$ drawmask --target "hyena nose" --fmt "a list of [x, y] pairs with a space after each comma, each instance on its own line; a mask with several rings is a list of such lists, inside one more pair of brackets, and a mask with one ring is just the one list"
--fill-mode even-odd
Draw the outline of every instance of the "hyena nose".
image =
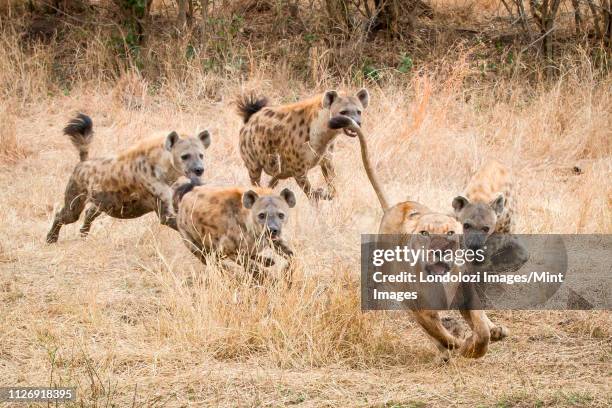
[[279, 236], [280, 234], [280, 229], [276, 227], [271, 227], [269, 228], [271, 236], [274, 238]]
[[201, 176], [203, 174], [204, 170], [204, 168], [202, 167], [197, 167], [193, 170], [194, 172], [197, 176]]

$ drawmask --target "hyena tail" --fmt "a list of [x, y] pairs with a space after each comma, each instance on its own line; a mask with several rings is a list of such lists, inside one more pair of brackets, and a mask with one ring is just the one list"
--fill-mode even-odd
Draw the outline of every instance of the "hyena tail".
[[63, 130], [64, 134], [68, 136], [73, 144], [79, 152], [80, 161], [84, 161], [88, 159], [89, 147], [93, 138], [93, 126], [92, 119], [84, 114], [80, 113], [69, 122]]
[[179, 204], [184, 196], [191, 191], [196, 187], [202, 185], [200, 178], [193, 175], [188, 182], [179, 185], [174, 187], [173, 200], [173, 206], [176, 213], [178, 210]]
[[244, 94], [239, 96], [236, 102], [238, 114], [242, 117], [245, 124], [248, 122], [252, 115], [256, 113], [265, 107], [269, 104], [269, 100], [265, 97], [257, 97], [255, 94], [252, 93], [248, 94]]

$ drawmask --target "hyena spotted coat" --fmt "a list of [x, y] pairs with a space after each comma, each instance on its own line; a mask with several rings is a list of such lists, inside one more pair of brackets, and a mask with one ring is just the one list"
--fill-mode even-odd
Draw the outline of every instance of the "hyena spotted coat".
[[476, 249], [482, 246], [487, 238], [493, 233], [506, 234], [512, 233], [514, 228], [514, 211], [515, 205], [513, 189], [514, 190], [510, 169], [496, 160], [489, 161], [473, 175], [466, 188], [464, 195], [455, 197], [452, 204], [457, 218], [463, 225], [466, 246]]
[[[252, 185], [259, 186], [262, 171], [271, 176], [269, 187], [274, 188], [280, 180], [293, 177], [308, 197], [316, 199], [331, 199], [335, 193], [333, 182], [335, 175], [331, 155], [336, 137], [344, 131], [347, 136], [355, 137], [355, 132], [345, 129], [333, 129], [329, 127], [329, 119], [338, 116], [350, 117], [360, 127], [362, 112], [369, 104], [369, 95], [366, 89], [362, 89], [355, 95], [341, 95], [334, 91], [328, 91], [323, 94], [293, 104], [270, 107], [266, 98], [257, 99], [250, 95], [242, 96], [238, 102], [238, 111], [245, 123], [240, 132], [240, 154], [248, 170]], [[327, 185], [327, 191], [312, 188], [307, 176], [308, 171], [319, 164]]]
[[93, 135], [93, 122], [87, 115], [80, 114], [65, 127], [64, 132], [70, 139], [79, 152], [80, 161], [75, 167], [66, 188], [63, 207], [55, 216], [52, 226], [47, 236], [47, 243], [57, 242], [62, 225], [76, 222], [87, 204], [91, 204], [86, 213], [84, 222], [80, 230], [83, 237], [87, 235], [95, 218], [104, 213], [116, 218], [126, 219], [139, 217], [152, 211], [157, 213], [161, 223], [176, 229], [176, 222], [172, 205], [172, 190], [170, 186], [181, 176], [198, 177], [204, 173], [204, 150], [210, 146], [211, 137], [208, 131], [203, 131], [196, 137], [181, 137], [173, 131], [164, 138], [152, 138], [141, 142], [115, 156], [89, 159], [89, 148]]
[[270, 246], [285, 258], [291, 258], [294, 254], [282, 237], [283, 227], [289, 217], [289, 209], [294, 207], [296, 203], [295, 196], [289, 189], [285, 189], [278, 195], [265, 188], [251, 189], [236, 187], [200, 186], [197, 179], [193, 179], [189, 182], [175, 185], [174, 202], [177, 214], [177, 227], [187, 247], [205, 264], [207, 255], [214, 251], [249, 269], [257, 277], [261, 277], [261, 271], [258, 264], [271, 267], [274, 263], [274, 259], [260, 255], [263, 249]]

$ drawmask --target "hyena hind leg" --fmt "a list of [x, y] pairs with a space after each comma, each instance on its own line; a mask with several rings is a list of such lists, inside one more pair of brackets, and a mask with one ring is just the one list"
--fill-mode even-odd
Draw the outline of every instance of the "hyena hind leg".
[[79, 189], [75, 182], [71, 180], [68, 185], [65, 193], [64, 204], [63, 208], [57, 212], [50, 230], [47, 235], [46, 240], [47, 243], [56, 243], [58, 240], [60, 230], [63, 225], [74, 223], [79, 219], [80, 215], [84, 208], [86, 203], [86, 194]]
[[85, 237], [89, 234], [92, 222], [102, 213], [98, 206], [94, 205], [86, 210], [86, 213], [84, 221], [80, 229], [81, 237]]

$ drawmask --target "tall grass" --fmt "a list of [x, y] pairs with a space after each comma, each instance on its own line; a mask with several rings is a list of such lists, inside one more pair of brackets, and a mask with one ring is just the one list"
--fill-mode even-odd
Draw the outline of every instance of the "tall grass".
[[[189, 50], [190, 39], [161, 32], [138, 57], [119, 53], [102, 27], [66, 33], [47, 42], [23, 43], [24, 20], [2, 21], [0, 57], [1, 133], [0, 266], [0, 377], [10, 385], [76, 384], [83, 406], [283, 405], [291, 403], [390, 406], [397, 403], [445, 406], [459, 397], [467, 403], [570, 406], [577, 400], [596, 407], [606, 405], [610, 338], [609, 312], [495, 312], [492, 319], [508, 326], [513, 334], [478, 362], [456, 359], [444, 367], [437, 366], [433, 347], [405, 313], [362, 313], [359, 300], [359, 234], [376, 231], [382, 213], [362, 168], [355, 140], [340, 137], [335, 155], [339, 196], [334, 201], [311, 205], [291, 180], [284, 183], [298, 193], [298, 205], [289, 216], [288, 238], [297, 255], [294, 285], [272, 277], [262, 285], [253, 285], [240, 269], [201, 264], [185, 249], [176, 232], [160, 226], [153, 215], [130, 221], [99, 217], [88, 240], [79, 239], [78, 223], [64, 228], [58, 246], [46, 246], [43, 240], [77, 156], [60, 129], [76, 110], [91, 114], [96, 131], [91, 156], [110, 154], [160, 130], [212, 129], [213, 143], [207, 154], [207, 183], [249, 185], [249, 178], [236, 149], [240, 124], [231, 101], [244, 89], [254, 89], [280, 104], [333, 87], [351, 91], [364, 84], [372, 91], [372, 103], [363, 116], [375, 167], [393, 203], [412, 198], [440, 211], [450, 211], [452, 198], [463, 190], [472, 172], [492, 156], [510, 165], [516, 185], [518, 233], [610, 233], [612, 229], [612, 108], [612, 76], [593, 67], [591, 58], [578, 50], [563, 62], [563, 74], [553, 81], [537, 81], [540, 73], [517, 70], [495, 77], [484, 71], [474, 48], [439, 49], [435, 60], [422, 60], [407, 74], [384, 69], [378, 81], [365, 79], [358, 69], [335, 66], [338, 51], [317, 43], [317, 50], [294, 59], [296, 39], [284, 41], [267, 54], [266, 48], [243, 49], [232, 43], [218, 49], [213, 66], [209, 50]], [[316, 187], [323, 182], [318, 170], [308, 175]], [[517, 383], [527, 390], [517, 394]]]

